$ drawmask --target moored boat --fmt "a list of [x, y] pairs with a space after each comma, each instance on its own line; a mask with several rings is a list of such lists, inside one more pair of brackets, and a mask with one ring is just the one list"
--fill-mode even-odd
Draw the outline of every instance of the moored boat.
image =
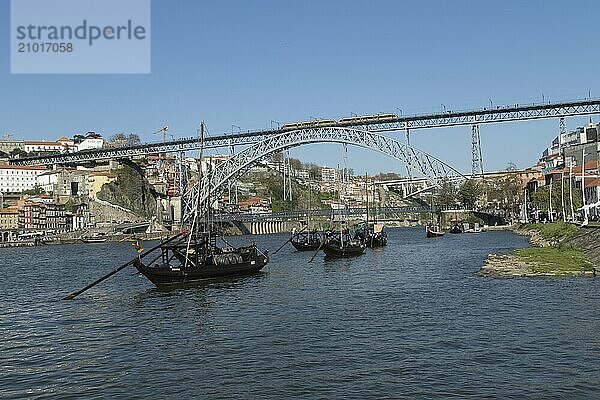
[[103, 243], [107, 241], [107, 238], [97, 237], [83, 237], [85, 238], [81, 238], [80, 241], [87, 244], [94, 243]]
[[152, 262], [145, 264], [138, 258], [134, 264], [137, 270], [158, 287], [168, 287], [173, 285], [197, 282], [220, 277], [248, 275], [259, 272], [269, 261], [268, 252], [261, 252], [255, 244], [237, 248], [216, 246], [216, 240], [204, 232], [198, 237], [193, 237], [190, 241], [188, 237], [184, 237], [178, 242], [161, 247], [161, 254]]
[[355, 238], [361, 240], [365, 243], [367, 247], [372, 248], [381, 247], [386, 246], [388, 241], [387, 234], [384, 229], [384, 225], [376, 223], [369, 225], [365, 224], [356, 230]]
[[360, 238], [351, 238], [347, 230], [343, 232], [331, 232], [327, 235], [327, 239], [322, 248], [326, 256], [332, 258], [344, 258], [357, 256], [363, 254], [367, 246]]
[[427, 227], [426, 225], [426, 235], [428, 238], [441, 237], [446, 233], [442, 231], [439, 228], [439, 226], [428, 225]]
[[318, 250], [322, 243], [324, 239], [323, 232], [314, 230], [316, 231], [306, 232], [292, 233], [291, 243], [297, 251], [314, 251]]

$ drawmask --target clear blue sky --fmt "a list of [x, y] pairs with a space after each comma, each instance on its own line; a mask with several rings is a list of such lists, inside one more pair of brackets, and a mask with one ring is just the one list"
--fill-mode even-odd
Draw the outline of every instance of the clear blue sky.
[[[271, 120], [283, 122], [307, 120], [311, 117], [336, 118], [356, 113], [394, 112], [397, 106], [407, 113], [440, 111], [443, 103], [448, 110], [487, 106], [490, 98], [494, 104], [513, 104], [546, 100], [582, 98], [591, 90], [592, 97], [600, 97], [599, 67], [600, 53], [598, 46], [600, 7], [599, 1], [337, 1], [240, 1], [152, 0], [152, 73], [148, 75], [11, 75], [9, 61], [9, 0], [0, 0], [0, 25], [3, 29], [0, 45], [0, 135], [13, 132], [21, 138], [50, 139], [95, 129], [106, 136], [119, 132], [136, 132], [146, 141], [160, 140], [150, 133], [167, 124], [174, 136], [191, 136], [200, 120], [205, 120], [211, 133], [230, 132], [234, 123], [244, 130], [268, 127]], [[481, 126], [485, 169], [503, 169], [510, 160], [522, 168], [533, 164], [558, 130], [558, 120]], [[470, 171], [470, 127], [414, 131], [412, 144], [465, 171]], [[350, 165], [358, 172], [405, 171], [397, 162], [363, 150], [350, 151]], [[292, 151], [296, 157], [334, 166], [341, 161], [339, 145], [311, 145]], [[587, 118], [567, 119], [568, 129], [584, 123]]]

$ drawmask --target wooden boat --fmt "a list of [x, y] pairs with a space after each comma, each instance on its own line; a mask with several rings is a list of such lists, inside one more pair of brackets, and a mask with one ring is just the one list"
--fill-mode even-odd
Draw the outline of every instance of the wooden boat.
[[107, 238], [97, 237], [83, 237], [85, 238], [81, 238], [80, 241], [87, 244], [94, 243], [103, 243], [107, 241]]
[[254, 243], [249, 246], [236, 248], [230, 247], [218, 247], [214, 236], [204, 233], [197, 237], [192, 237], [191, 245], [187, 245], [189, 238], [185, 236], [178, 242], [161, 247], [161, 254], [151, 262], [146, 264], [139, 259], [135, 261], [134, 265], [138, 271], [158, 287], [167, 287], [180, 284], [192, 283], [222, 277], [247, 275], [259, 272], [269, 262], [268, 251], [261, 252]]
[[355, 238], [363, 241], [369, 248], [373, 248], [386, 246], [388, 241], [387, 234], [384, 230], [384, 225], [375, 223], [368, 226], [366, 224], [359, 228], [355, 234]]
[[449, 233], [456, 234], [460, 234], [464, 233], [462, 226], [458, 225], [452, 225], [449, 231]]
[[441, 231], [439, 228], [439, 226], [435, 226], [429, 225], [427, 226], [426, 227], [426, 236], [429, 238], [440, 237], [444, 236], [445, 232]]
[[[169, 287], [175, 285], [198, 282], [216, 278], [246, 275], [259, 272], [269, 261], [268, 251], [263, 252], [259, 250], [255, 243], [248, 246], [234, 248], [221, 237], [211, 231], [210, 226], [211, 201], [210, 197], [201, 203], [198, 198], [190, 232], [180, 237], [178, 241], [166, 243], [160, 247], [160, 254], [148, 263], [143, 263], [140, 256], [133, 262], [136, 269], [158, 287]], [[204, 124], [201, 123], [201, 136], [200, 159], [202, 159], [204, 139]], [[217, 238], [226, 245], [218, 247]], [[195, 196], [199, 196], [202, 192], [201, 187]], [[134, 243], [140, 254], [140, 246]], [[203, 182], [201, 174], [198, 182]], [[204, 216], [204, 223], [200, 222]]]
[[297, 251], [314, 251], [318, 250], [321, 245], [324, 238], [323, 232], [317, 230], [309, 232], [292, 233], [292, 238], [290, 241], [291, 243]]
[[351, 238], [347, 230], [343, 232], [331, 232], [327, 235], [327, 239], [322, 248], [326, 256], [332, 258], [342, 258], [358, 256], [363, 254], [367, 246], [363, 241], [357, 238]]

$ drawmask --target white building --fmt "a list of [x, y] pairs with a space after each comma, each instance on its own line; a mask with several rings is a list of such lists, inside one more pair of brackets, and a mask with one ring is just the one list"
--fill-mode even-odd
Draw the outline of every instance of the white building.
[[0, 165], [0, 192], [7, 193], [20, 193], [24, 191], [34, 189], [37, 182], [36, 177], [44, 172], [47, 168], [32, 166], [22, 166]]
[[307, 180], [310, 178], [309, 171], [305, 170], [297, 170], [299, 171], [295, 171], [296, 177], [303, 180]]
[[60, 152], [66, 149], [62, 143], [58, 142], [33, 141], [32, 141], [24, 141], [24, 149], [26, 153], [33, 152]]
[[323, 167], [321, 170], [321, 180], [324, 182], [336, 182], [336, 178], [337, 174], [335, 169], [327, 167]]
[[63, 136], [58, 139], [57, 142], [61, 143], [66, 151], [70, 153], [72, 152], [76, 152], [78, 149], [78, 147], [74, 140]]
[[104, 144], [104, 140], [103, 138], [99, 138], [87, 137], [81, 142], [77, 144], [77, 151], [96, 149], [98, 149], [102, 148]]

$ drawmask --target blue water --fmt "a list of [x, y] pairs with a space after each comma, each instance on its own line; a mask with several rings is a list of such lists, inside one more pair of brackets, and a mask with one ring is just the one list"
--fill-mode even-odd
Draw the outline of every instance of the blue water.
[[[126, 269], [72, 301], [60, 301], [63, 296], [82, 287], [135, 255], [130, 243], [0, 249], [0, 398], [196, 398], [211, 399], [286, 398], [309, 399], [452, 398], [598, 398], [600, 394], [600, 280], [591, 278], [565, 279], [497, 279], [474, 276], [489, 252], [506, 252], [526, 245], [526, 239], [507, 232], [455, 235], [425, 240], [423, 228], [389, 229], [390, 244], [387, 248], [370, 250], [358, 259], [325, 261], [320, 255], [309, 265], [310, 253], [294, 253], [290, 245], [274, 256], [262, 275], [225, 280], [185, 289], [159, 291], [132, 269]], [[233, 237], [232, 242], [255, 240], [262, 248], [276, 249], [288, 236]]]

